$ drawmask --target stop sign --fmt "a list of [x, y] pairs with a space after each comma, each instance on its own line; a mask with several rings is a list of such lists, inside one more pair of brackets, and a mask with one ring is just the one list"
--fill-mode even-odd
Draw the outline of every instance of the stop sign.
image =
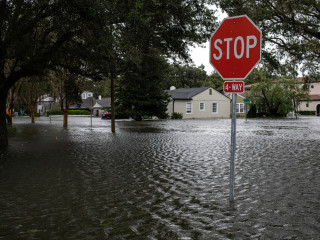
[[210, 42], [210, 62], [224, 80], [241, 80], [245, 79], [261, 58], [261, 30], [245, 15], [241, 16], [225, 18], [221, 24], [211, 37]]

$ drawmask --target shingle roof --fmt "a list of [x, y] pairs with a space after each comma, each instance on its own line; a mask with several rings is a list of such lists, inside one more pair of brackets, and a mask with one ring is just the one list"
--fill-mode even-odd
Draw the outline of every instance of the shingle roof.
[[309, 96], [311, 101], [320, 101], [320, 94], [310, 94]]
[[100, 105], [103, 108], [110, 108], [111, 106], [111, 98], [104, 98], [100, 100], [90, 97], [86, 99], [82, 99], [82, 103], [78, 105], [77, 104], [73, 104], [69, 107], [72, 108], [89, 109], [95, 105], [96, 103]]
[[193, 88], [183, 89], [167, 90], [167, 92], [171, 97], [173, 99], [178, 100], [191, 100], [193, 96], [194, 96], [210, 88], [211, 87], [203, 87], [201, 88]]
[[90, 97], [86, 99], [82, 99], [82, 102], [80, 106], [81, 109], [90, 109], [96, 102], [96, 100], [94, 98]]
[[104, 98], [106, 99], [96, 100], [96, 101], [100, 106], [104, 108], [109, 107], [111, 107], [111, 98]]

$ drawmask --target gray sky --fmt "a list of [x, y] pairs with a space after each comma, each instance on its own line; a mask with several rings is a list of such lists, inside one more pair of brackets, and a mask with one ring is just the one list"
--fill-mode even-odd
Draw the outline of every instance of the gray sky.
[[[205, 67], [205, 70], [209, 76], [214, 70], [213, 66], [210, 64], [209, 59], [209, 39], [204, 45], [204, 47], [200, 47], [190, 48], [190, 54], [192, 59], [194, 63], [197, 67], [201, 65], [202, 63]], [[219, 14], [218, 19], [220, 22], [225, 18], [229, 16], [224, 12], [220, 11], [216, 12]]]

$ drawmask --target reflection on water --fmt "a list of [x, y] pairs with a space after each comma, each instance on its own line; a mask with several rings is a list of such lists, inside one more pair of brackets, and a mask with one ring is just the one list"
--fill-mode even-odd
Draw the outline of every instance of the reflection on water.
[[315, 117], [292, 120], [245, 120], [237, 119], [237, 148], [235, 201], [232, 205], [228, 203], [229, 175], [230, 119], [201, 120], [149, 121], [140, 122], [128, 121], [117, 121], [117, 134], [111, 134], [110, 121], [94, 118], [92, 129], [90, 125], [90, 119], [85, 117], [70, 117], [69, 129], [63, 129], [61, 119], [55, 118], [50, 125], [47, 118], [40, 119], [35, 125], [28, 124], [28, 119], [15, 119], [17, 134], [10, 138], [10, 147], [6, 152], [1, 154], [0, 167], [0, 239], [320, 239], [320, 147], [320, 119]]

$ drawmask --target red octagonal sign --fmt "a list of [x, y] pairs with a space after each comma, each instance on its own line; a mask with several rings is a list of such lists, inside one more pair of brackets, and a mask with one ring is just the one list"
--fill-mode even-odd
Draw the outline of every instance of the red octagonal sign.
[[246, 78], [261, 58], [261, 30], [245, 15], [225, 19], [211, 37], [210, 44], [210, 62], [224, 80], [242, 80]]

